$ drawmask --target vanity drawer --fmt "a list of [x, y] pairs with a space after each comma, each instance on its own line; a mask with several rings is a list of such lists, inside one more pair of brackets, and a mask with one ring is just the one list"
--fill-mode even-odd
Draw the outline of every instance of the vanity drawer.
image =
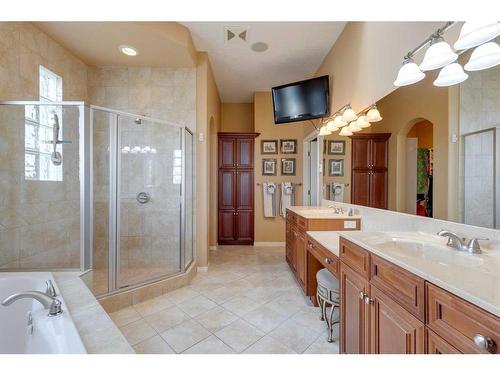
[[[498, 346], [500, 345], [500, 318], [496, 317], [491, 314], [432, 284], [426, 282], [427, 306], [427, 311], [426, 318], [428, 327], [460, 351], [464, 353], [479, 353], [483, 354], [494, 353], [500, 353]], [[490, 339], [495, 345], [488, 351], [475, 344], [474, 339], [475, 335], [481, 335]]]
[[297, 215], [296, 218], [297, 226], [302, 229], [305, 230], [307, 229], [307, 221], [304, 217]]
[[369, 268], [370, 256], [368, 252], [360, 247], [349, 241], [341, 237], [340, 240], [339, 249], [340, 259], [347, 265], [357, 272], [364, 276], [365, 278], [369, 279]]
[[308, 243], [308, 251], [326, 268], [338, 279], [339, 275], [340, 261], [338, 257], [326, 249], [321, 245], [315, 241], [309, 238]]
[[409, 312], [422, 321], [425, 321], [425, 280], [383, 259], [371, 254], [370, 283], [377, 287], [391, 297]]

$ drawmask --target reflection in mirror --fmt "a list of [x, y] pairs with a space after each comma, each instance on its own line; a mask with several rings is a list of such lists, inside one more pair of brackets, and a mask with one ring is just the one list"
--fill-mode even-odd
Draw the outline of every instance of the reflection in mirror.
[[[382, 208], [383, 195], [386, 194], [386, 209], [491, 228], [500, 228], [500, 150], [498, 131], [500, 127], [500, 65], [493, 68], [475, 72], [468, 72], [469, 78], [461, 84], [448, 87], [437, 87], [432, 84], [439, 71], [428, 72], [426, 79], [416, 84], [399, 88], [377, 102], [383, 120], [348, 137], [340, 136], [338, 131], [322, 138], [323, 152], [322, 186], [324, 199]], [[387, 149], [383, 151], [380, 143], [374, 142], [362, 153], [352, 144], [356, 138], [383, 133], [388, 135]], [[387, 182], [378, 173], [377, 166], [383, 156], [387, 158]], [[357, 166], [361, 159], [368, 166], [367, 173], [361, 175]], [[470, 58], [468, 52], [460, 57], [459, 62], [464, 63]], [[384, 193], [383, 183], [388, 184]]]

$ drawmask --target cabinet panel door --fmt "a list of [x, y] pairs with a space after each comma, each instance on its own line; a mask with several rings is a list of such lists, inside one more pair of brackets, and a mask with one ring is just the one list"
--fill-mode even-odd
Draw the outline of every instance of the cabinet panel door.
[[370, 177], [370, 207], [385, 209], [387, 209], [387, 172], [384, 170], [372, 170]]
[[370, 206], [370, 176], [371, 176], [369, 171], [352, 170], [352, 195], [351, 200], [353, 205], [354, 204], [365, 206]]
[[461, 352], [446, 341], [436, 334], [430, 329], [426, 328], [426, 354], [461, 354]]
[[237, 241], [246, 241], [253, 242], [254, 228], [254, 218], [253, 211], [237, 211], [235, 216], [236, 218], [236, 234], [235, 236]]
[[219, 151], [218, 156], [219, 164], [219, 168], [234, 168], [236, 163], [235, 162], [235, 150], [236, 142], [234, 138], [221, 137], [218, 139], [219, 145]]
[[237, 138], [236, 142], [237, 146], [237, 157], [236, 166], [239, 168], [253, 168], [254, 164], [254, 139], [249, 139]]
[[221, 210], [234, 210], [236, 207], [235, 190], [236, 186], [235, 175], [236, 174], [234, 170], [228, 170], [221, 169], [219, 172], [218, 185], [219, 183], [218, 192], [219, 195], [218, 200], [218, 208]]
[[370, 161], [371, 157], [370, 152], [370, 139], [352, 139], [352, 164], [351, 169], [368, 169], [371, 163]]
[[296, 269], [297, 275], [299, 282], [303, 288], [305, 287], [306, 273], [306, 241], [304, 233], [299, 233], [296, 240], [295, 246], [296, 250], [295, 254], [296, 256]]
[[388, 143], [386, 139], [379, 139], [375, 138], [371, 140], [371, 149], [370, 147], [371, 155], [371, 168], [382, 169], [387, 168], [388, 160]]
[[425, 343], [424, 339], [425, 329], [424, 323], [419, 320], [384, 293], [372, 285], [369, 295], [371, 300], [370, 307], [370, 354], [423, 354], [425, 351]]
[[235, 241], [235, 211], [219, 211], [218, 216], [218, 242], [225, 241]]
[[366, 305], [360, 294], [368, 292], [369, 286], [368, 281], [347, 266], [341, 262], [340, 273], [340, 285], [341, 289], [340, 296], [340, 352], [346, 354], [365, 354], [368, 350], [367, 310]]
[[254, 174], [253, 170], [237, 170], [236, 175], [236, 206], [237, 210], [253, 210], [254, 204], [254, 191], [253, 187], [254, 181]]

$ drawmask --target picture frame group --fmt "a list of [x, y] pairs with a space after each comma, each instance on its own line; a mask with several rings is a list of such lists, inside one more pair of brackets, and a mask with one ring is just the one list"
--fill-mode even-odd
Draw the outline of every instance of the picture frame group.
[[[278, 140], [276, 139], [274, 140], [261, 140], [261, 154], [265, 155], [270, 154], [279, 154], [277, 153], [286, 154], [297, 154], [297, 139], [282, 139]], [[278, 141], [279, 143], [279, 150], [278, 147]]]
[[[296, 172], [296, 158], [281, 158], [281, 176], [295, 176]], [[277, 176], [277, 158], [264, 158], [262, 161], [262, 176]]]
[[[298, 151], [297, 146], [297, 139], [269, 139], [267, 140], [261, 140], [261, 154], [264, 155], [289, 154], [297, 154]], [[262, 176], [277, 176], [278, 160], [275, 158], [262, 158]], [[281, 158], [280, 162], [281, 166], [281, 176], [294, 176], [296, 173], [296, 158]]]

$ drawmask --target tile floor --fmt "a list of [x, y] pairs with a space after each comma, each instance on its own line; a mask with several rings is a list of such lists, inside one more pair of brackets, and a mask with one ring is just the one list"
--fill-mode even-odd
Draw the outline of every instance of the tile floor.
[[198, 273], [191, 285], [161, 296], [129, 307], [111, 314], [112, 318], [137, 353], [149, 353], [224, 354], [228, 353], [285, 354], [309, 353], [314, 354], [338, 354], [338, 341], [331, 343], [326, 342], [326, 323], [319, 320], [319, 309], [313, 306], [303, 295], [295, 281], [284, 259], [284, 247], [274, 247], [224, 246], [210, 252], [210, 264], [208, 273]]

